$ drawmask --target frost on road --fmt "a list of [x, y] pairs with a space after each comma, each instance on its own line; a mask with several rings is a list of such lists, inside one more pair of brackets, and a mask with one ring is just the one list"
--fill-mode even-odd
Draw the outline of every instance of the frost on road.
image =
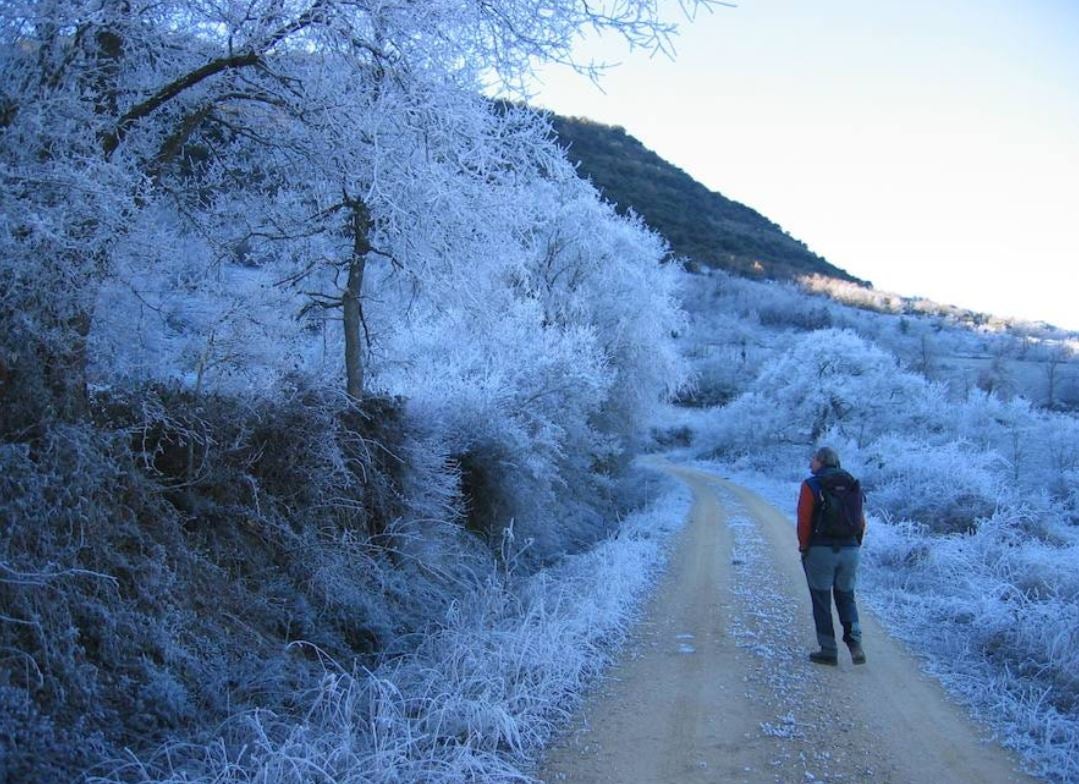
[[855, 667], [844, 656], [838, 669], [809, 664], [806, 655], [814, 641], [808, 600], [792, 527], [782, 514], [748, 491], [700, 470], [669, 468], [695, 492], [691, 520], [676, 543], [669, 570], [619, 664], [591, 697], [570, 730], [552, 747], [538, 775], [546, 782], [637, 784], [713, 782], [878, 782], [885, 784], [924, 782], [1029, 782], [1010, 753], [981, 739], [980, 732], [919, 669], [915, 660], [883, 632], [861, 606], [868, 665]]

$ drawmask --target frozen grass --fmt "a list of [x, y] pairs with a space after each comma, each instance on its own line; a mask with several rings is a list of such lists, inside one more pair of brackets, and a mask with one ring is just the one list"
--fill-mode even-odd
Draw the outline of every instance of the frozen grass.
[[868, 568], [864, 570], [864, 581], [873, 607], [892, 631], [925, 657], [926, 667], [993, 729], [1003, 742], [1019, 751], [1032, 771], [1054, 782], [1073, 782], [1079, 777], [1079, 573], [1079, 536], [1065, 528], [1052, 542], [1031, 538], [1022, 515], [1003, 508], [971, 534], [934, 538], [920, 526], [877, 521], [872, 537], [867, 537]]
[[542, 747], [575, 707], [585, 686], [610, 662], [665, 559], [667, 537], [683, 523], [689, 501], [683, 489], [671, 491], [652, 507], [625, 519], [614, 536], [541, 572], [519, 577], [509, 571], [477, 583], [409, 653], [387, 660], [373, 670], [341, 671], [329, 666], [322, 680], [295, 699], [303, 708], [288, 716], [256, 710], [237, 715], [221, 727], [217, 737], [205, 745], [167, 744], [151, 757], [121, 761], [89, 778], [95, 784], [123, 782], [267, 782], [335, 782], [422, 782], [532, 782], [527, 770]]

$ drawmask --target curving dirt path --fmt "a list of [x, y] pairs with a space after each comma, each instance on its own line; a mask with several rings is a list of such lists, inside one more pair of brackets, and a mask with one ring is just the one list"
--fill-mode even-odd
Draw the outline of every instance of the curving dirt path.
[[871, 782], [875, 784], [1036, 782], [1018, 771], [1016, 758], [1000, 746], [984, 742], [971, 722], [919, 668], [916, 661], [861, 608], [868, 665], [853, 667], [843, 655], [838, 669], [813, 665], [804, 658], [814, 641], [808, 597], [791, 526], [786, 516], [749, 491], [703, 471], [663, 464], [663, 468], [691, 486], [695, 497], [690, 520], [680, 535], [667, 572], [619, 665], [588, 700], [573, 728], [550, 749], [538, 774], [544, 782], [639, 784], [746, 782]]

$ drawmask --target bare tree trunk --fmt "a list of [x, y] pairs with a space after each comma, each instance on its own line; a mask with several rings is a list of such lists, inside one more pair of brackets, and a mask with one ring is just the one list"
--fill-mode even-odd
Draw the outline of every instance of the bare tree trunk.
[[1058, 347], [1050, 351], [1046, 360], [1047, 392], [1046, 408], [1053, 410], [1056, 406], [1058, 371], [1062, 364], [1067, 362], [1070, 356], [1068, 349], [1063, 347]]
[[350, 398], [359, 401], [363, 397], [364, 376], [362, 331], [364, 327], [361, 297], [367, 255], [371, 249], [368, 237], [371, 226], [370, 212], [361, 200], [348, 200], [351, 213], [351, 228], [353, 236], [353, 249], [345, 291], [342, 301], [345, 347], [346, 391]]
[[1052, 357], [1048, 360], [1047, 369], [1047, 380], [1048, 382], [1046, 408], [1053, 409], [1055, 405], [1055, 394], [1057, 363]]
[[53, 395], [54, 415], [65, 421], [78, 421], [86, 417], [89, 411], [89, 396], [87, 380], [88, 350], [88, 341], [91, 324], [90, 312], [80, 311], [69, 321], [67, 335], [69, 342], [66, 349], [52, 354], [43, 359], [47, 383]]
[[[68, 311], [61, 306], [50, 319], [59, 337], [40, 343], [35, 352], [37, 367], [35, 372], [43, 382], [47, 400], [39, 400], [23, 408], [44, 418], [77, 421], [85, 419], [89, 415], [88, 366], [88, 341], [92, 326], [92, 314], [90, 304], [81, 304]], [[92, 35], [93, 49], [90, 60], [93, 66], [83, 86], [94, 102], [94, 110], [98, 115], [109, 116], [116, 114], [119, 94], [118, 80], [125, 43], [122, 31], [114, 21], [131, 13], [128, 0], [110, 0], [103, 4], [101, 21]], [[108, 264], [103, 251], [85, 250], [85, 256], [62, 256], [55, 262], [66, 267], [85, 270], [82, 280], [82, 286], [97, 287]]]

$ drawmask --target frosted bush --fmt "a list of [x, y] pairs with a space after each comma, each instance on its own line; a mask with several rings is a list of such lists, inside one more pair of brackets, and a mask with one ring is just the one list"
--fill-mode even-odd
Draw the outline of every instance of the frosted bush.
[[970, 534], [941, 537], [910, 525], [875, 521], [867, 545], [866, 587], [875, 607], [894, 630], [930, 655], [930, 665], [948, 687], [956, 691], [999, 730], [1006, 743], [1019, 749], [1049, 780], [1067, 782], [1079, 768], [1079, 616], [1079, 582], [1073, 565], [1079, 557], [1079, 539], [1067, 536], [1054, 543], [1031, 541], [1023, 514], [1001, 508]]
[[866, 467], [863, 476], [873, 506], [882, 508], [895, 518], [916, 521], [937, 533], [961, 532], [976, 527], [978, 520], [993, 513], [1005, 488], [999, 476], [1004, 462], [995, 454], [974, 450], [961, 443], [933, 446], [898, 435], [879, 438], [862, 451], [862, 461]]
[[[660, 264], [666, 247], [637, 220], [621, 218], [585, 184], [568, 179], [535, 184], [537, 224], [528, 229], [529, 241], [509, 253], [501, 273], [469, 282], [471, 296], [450, 307], [445, 296], [412, 297], [410, 318], [382, 343], [392, 360], [372, 364], [373, 383], [407, 398], [413, 425], [458, 469], [476, 528], [497, 542], [500, 529], [513, 521], [520, 536], [533, 540], [533, 555], [543, 560], [588, 543], [603, 531], [595, 500], [612, 500], [613, 484], [667, 394], [678, 387], [685, 375], [684, 365], [668, 335], [682, 324], [682, 314], [672, 296], [673, 274]], [[381, 288], [405, 296], [391, 278]], [[462, 334], [480, 336], [463, 342]]]
[[924, 527], [907, 521], [893, 523], [874, 515], [870, 520], [872, 534], [867, 536], [864, 543], [865, 551], [872, 559], [874, 563], [891, 570], [902, 571], [914, 566], [928, 557], [931, 543], [927, 539]]
[[893, 357], [847, 331], [825, 330], [804, 336], [764, 366], [745, 394], [716, 412], [717, 424], [709, 435], [720, 454], [736, 454], [759, 450], [762, 445], [785, 444], [814, 445], [828, 433], [847, 438], [860, 445], [893, 430], [938, 430], [946, 419], [947, 408], [943, 388], [927, 383], [923, 378], [899, 370]]
[[600, 674], [621, 642], [665, 559], [667, 537], [681, 524], [689, 504], [684, 490], [666, 494], [655, 506], [623, 521], [618, 535], [532, 576], [505, 573], [473, 583], [411, 652], [392, 657], [373, 670], [328, 670], [320, 682], [295, 696], [300, 709], [294, 716], [254, 710], [233, 717], [221, 728], [219, 739], [200, 745], [168, 744], [151, 756], [118, 763], [110, 774], [88, 777], [95, 784], [118, 782], [321, 782], [339, 784], [353, 782], [527, 782], [529, 763], [576, 706], [586, 685]]

